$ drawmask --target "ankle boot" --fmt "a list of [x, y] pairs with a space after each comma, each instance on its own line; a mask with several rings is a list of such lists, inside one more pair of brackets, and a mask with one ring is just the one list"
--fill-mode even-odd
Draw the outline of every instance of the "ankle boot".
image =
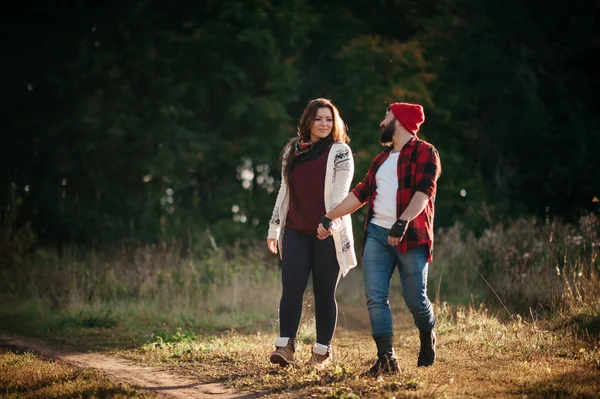
[[436, 355], [436, 335], [434, 331], [420, 331], [420, 344], [421, 342], [420, 350], [418, 358], [418, 367], [425, 366], [431, 366], [434, 364]]
[[331, 353], [332, 353], [331, 346], [327, 346], [317, 343], [315, 343], [312, 350], [312, 354], [310, 359], [307, 364], [308, 367], [311, 367], [319, 370], [323, 369], [328, 366], [332, 358]]
[[395, 352], [393, 346], [393, 338], [392, 334], [387, 336], [380, 336], [374, 337], [377, 347], [378, 352], [377, 354], [378, 358], [376, 362], [365, 374], [369, 376], [376, 376], [383, 374], [402, 373], [398, 362], [395, 356]]
[[295, 338], [279, 337], [275, 339], [276, 350], [271, 354], [270, 359], [270, 363], [278, 364], [283, 367], [294, 364], [295, 342]]

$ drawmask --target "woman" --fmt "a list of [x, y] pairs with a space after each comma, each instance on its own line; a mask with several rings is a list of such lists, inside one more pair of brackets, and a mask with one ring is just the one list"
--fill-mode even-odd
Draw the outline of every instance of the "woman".
[[337, 320], [336, 288], [340, 278], [357, 264], [354, 249], [351, 221], [349, 215], [337, 220], [330, 226], [331, 236], [326, 238], [317, 236], [316, 229], [320, 222], [321, 216], [341, 202], [348, 193], [354, 173], [354, 164], [345, 125], [336, 107], [327, 99], [318, 98], [309, 102], [299, 122], [296, 137], [290, 140], [281, 152], [282, 181], [270, 222], [267, 243], [270, 252], [277, 253], [278, 247], [282, 260], [282, 279], [283, 289], [280, 305], [280, 336], [275, 341], [276, 350], [271, 354], [270, 362], [285, 366], [294, 363], [295, 339], [301, 316], [303, 296], [312, 270], [317, 335], [309, 365], [319, 368], [326, 366], [331, 358], [331, 344]]

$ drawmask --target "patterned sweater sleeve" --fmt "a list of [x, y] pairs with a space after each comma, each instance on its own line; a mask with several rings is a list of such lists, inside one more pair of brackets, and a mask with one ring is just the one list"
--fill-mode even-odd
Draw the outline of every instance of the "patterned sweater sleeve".
[[267, 239], [278, 239], [281, 228], [280, 207], [283, 201], [283, 198], [287, 190], [287, 185], [284, 180], [282, 175], [281, 183], [275, 204], [269, 224], [268, 234]]
[[[280, 212], [281, 206], [283, 202], [284, 198], [287, 193], [288, 187], [286, 181], [284, 177], [285, 165], [282, 165], [281, 183], [269, 223], [268, 235], [267, 236], [268, 239], [278, 239], [281, 230], [282, 222]], [[284, 160], [286, 157], [284, 153]]]
[[354, 173], [354, 162], [352, 153], [350, 147], [346, 144], [337, 146], [334, 161], [334, 175], [333, 184], [332, 201], [330, 209], [326, 209], [329, 211], [335, 207], [346, 198], [350, 189]]

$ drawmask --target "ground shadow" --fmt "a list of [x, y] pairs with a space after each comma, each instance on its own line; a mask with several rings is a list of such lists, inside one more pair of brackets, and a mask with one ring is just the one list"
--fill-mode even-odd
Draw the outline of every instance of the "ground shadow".
[[519, 388], [515, 393], [525, 395], [529, 398], [569, 398], [596, 399], [600, 397], [600, 367], [591, 367], [587, 369], [563, 374], [557, 377], [550, 378], [532, 383], [528, 383]]

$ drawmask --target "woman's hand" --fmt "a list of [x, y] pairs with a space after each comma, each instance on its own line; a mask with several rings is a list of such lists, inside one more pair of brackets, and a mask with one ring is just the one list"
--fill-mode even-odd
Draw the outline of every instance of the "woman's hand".
[[332, 234], [332, 227], [331, 225], [329, 229], [326, 229], [322, 226], [324, 225], [320, 223], [317, 228], [317, 238], [321, 240], [325, 239], [326, 238]]
[[317, 238], [321, 240], [323, 240], [327, 238], [333, 234], [334, 232], [338, 231], [341, 226], [342, 220], [340, 219], [336, 219], [331, 221], [328, 229], [325, 229], [325, 228], [321, 222], [317, 228]]
[[272, 252], [273, 254], [277, 254], [278, 250], [277, 249], [277, 239], [276, 239], [271, 238], [267, 239], [267, 246], [271, 253]]

